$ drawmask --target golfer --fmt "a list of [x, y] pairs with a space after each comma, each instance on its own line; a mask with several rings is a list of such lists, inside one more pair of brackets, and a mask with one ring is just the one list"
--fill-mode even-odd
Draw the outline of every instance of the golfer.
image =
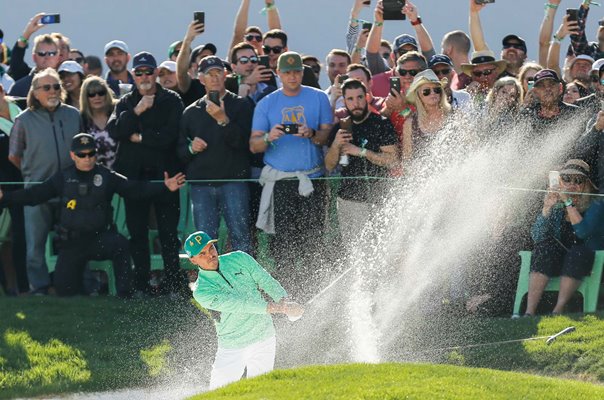
[[[271, 371], [274, 365], [276, 346], [275, 330], [270, 314], [285, 314], [292, 320], [299, 318], [304, 310], [298, 303], [283, 301], [287, 294], [283, 287], [262, 268], [253, 257], [242, 251], [236, 251], [219, 256], [214, 244], [217, 240], [213, 239], [202, 230], [189, 235], [185, 243], [184, 248], [192, 263], [199, 267], [198, 277], [193, 289], [193, 297], [203, 308], [221, 313], [214, 320], [218, 338], [218, 347], [210, 378], [210, 390], [238, 380], [242, 377], [245, 367], [249, 378]], [[260, 290], [264, 291], [273, 301], [265, 301]]]

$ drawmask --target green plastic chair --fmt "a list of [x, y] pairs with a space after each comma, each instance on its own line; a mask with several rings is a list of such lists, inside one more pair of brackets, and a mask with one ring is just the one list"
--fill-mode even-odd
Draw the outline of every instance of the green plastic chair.
[[[598, 250], [595, 254], [591, 275], [584, 278], [582, 283], [577, 291], [583, 296], [583, 313], [592, 313], [596, 312], [604, 264], [604, 250]], [[530, 266], [532, 253], [529, 251], [520, 251], [519, 254], [521, 258], [521, 265], [514, 305], [513, 317], [519, 316], [521, 304], [524, 296], [528, 294]], [[560, 278], [556, 277], [550, 279], [544, 291], [555, 292], [559, 291], [560, 285]]]

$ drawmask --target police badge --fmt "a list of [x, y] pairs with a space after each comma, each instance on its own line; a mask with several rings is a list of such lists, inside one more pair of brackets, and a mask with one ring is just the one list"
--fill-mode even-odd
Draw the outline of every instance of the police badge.
[[95, 174], [93, 178], [93, 182], [94, 186], [99, 187], [103, 184], [103, 179], [101, 175], [99, 174]]

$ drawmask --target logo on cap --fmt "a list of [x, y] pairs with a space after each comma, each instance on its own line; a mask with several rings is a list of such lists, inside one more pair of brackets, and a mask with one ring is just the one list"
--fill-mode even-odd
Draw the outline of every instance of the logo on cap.
[[295, 57], [291, 56], [285, 61], [290, 65], [292, 65], [296, 63]]
[[85, 136], [80, 138], [80, 143], [84, 145], [87, 145], [89, 143], [89, 139]]

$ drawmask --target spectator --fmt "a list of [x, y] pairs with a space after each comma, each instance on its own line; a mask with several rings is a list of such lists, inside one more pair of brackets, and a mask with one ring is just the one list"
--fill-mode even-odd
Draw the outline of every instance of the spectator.
[[331, 105], [333, 109], [340, 108], [344, 106], [340, 88], [341, 84], [336, 78], [345, 74], [347, 68], [351, 63], [351, 57], [346, 51], [337, 49], [332, 49], [328, 54], [326, 58], [326, 70], [331, 86], [324, 91], [329, 96]]
[[407, 98], [410, 103], [414, 104], [417, 110], [412, 116], [405, 121], [403, 132], [403, 144], [402, 148], [403, 162], [420, 157], [423, 155], [425, 149], [430, 141], [443, 129], [450, 111], [451, 107], [447, 101], [444, 91], [445, 86], [438, 78], [432, 70], [425, 70], [416, 75], [407, 93]]
[[320, 78], [320, 74], [322, 67], [318, 58], [314, 56], [310, 55], [306, 55], [302, 57], [302, 58], [304, 65], [309, 66], [312, 70], [315, 75], [317, 82], [319, 82]]
[[[45, 34], [35, 38], [32, 52], [32, 56], [35, 66], [30, 73], [19, 79], [13, 84], [8, 94], [15, 97], [24, 97], [28, 96], [34, 75], [39, 72], [48, 68], [56, 69], [59, 64], [58, 46], [55, 39], [51, 35]], [[13, 51], [13, 56], [11, 61], [15, 61], [15, 51]]]
[[[328, 171], [333, 171], [338, 164], [341, 156], [345, 154], [349, 159], [349, 164], [342, 163], [342, 177], [349, 177], [367, 176], [372, 177], [387, 177], [389, 168], [398, 161], [398, 138], [390, 121], [370, 109], [367, 99], [368, 90], [361, 81], [354, 79], [349, 79], [344, 82], [342, 89], [345, 105], [350, 116], [351, 124], [349, 129], [343, 129], [340, 124], [335, 125], [331, 132], [329, 142], [329, 149], [325, 157], [325, 165]], [[342, 243], [352, 244], [355, 238], [362, 230], [373, 214], [373, 207], [380, 204], [384, 200], [385, 192], [385, 181], [369, 179], [365, 180], [351, 179], [343, 179], [338, 190], [337, 210], [340, 229], [342, 233]]]
[[[32, 35], [41, 28], [47, 25], [40, 23], [40, 19], [46, 14], [40, 13], [30, 19], [23, 32], [16, 42], [12, 49], [10, 62], [9, 75], [16, 81], [30, 74], [34, 74], [40, 70], [47, 68], [51, 65], [38, 65], [42, 60], [36, 60], [35, 54], [37, 49], [36, 50], [35, 44], [32, 53], [33, 60], [36, 66], [32, 70], [24, 60], [25, 58], [25, 53]], [[58, 53], [56, 59], [52, 60], [53, 68], [56, 68], [59, 64]], [[25, 97], [28, 91], [27, 88], [23, 89], [24, 94], [20, 95], [20, 97]]]
[[[287, 44], [288, 40], [287, 34], [283, 31], [278, 29], [272, 29], [264, 34], [263, 39], [263, 53], [269, 57], [269, 66], [274, 73], [277, 69], [277, 63], [278, 59], [283, 52], [287, 52], [288, 50]], [[303, 65], [303, 70], [302, 85], [316, 88], [320, 88], [319, 84], [311, 68]], [[275, 87], [282, 87], [282, 83], [279, 79], [279, 75], [277, 72], [276, 76]], [[273, 84], [272, 81], [268, 84]]]
[[462, 65], [469, 63], [469, 57], [471, 46], [471, 41], [467, 34], [460, 30], [449, 32], [443, 37], [441, 44], [441, 52], [450, 58], [453, 64], [455, 71], [450, 87], [454, 90], [461, 90], [466, 88], [466, 87], [472, 80], [471, 76], [466, 75], [462, 70]]
[[[369, 110], [372, 112], [380, 114], [385, 107], [385, 98], [374, 96], [371, 94], [372, 82], [372, 78], [371, 73], [368, 68], [361, 64], [352, 64], [348, 66], [346, 73], [350, 79], [355, 79], [362, 82], [367, 91], [367, 99]], [[345, 105], [344, 107], [337, 109], [335, 113], [336, 118], [341, 119], [349, 115], [349, 110]]]
[[90, 76], [84, 80], [80, 94], [81, 116], [84, 132], [91, 134], [94, 138], [96, 145], [96, 159], [98, 163], [109, 169], [112, 169], [117, 150], [117, 144], [114, 139], [110, 137], [107, 127], [108, 120], [113, 112], [116, 101], [112, 96], [112, 92], [106, 82], [98, 76]]
[[247, 98], [255, 105], [259, 100], [268, 94], [276, 90], [276, 86], [269, 84], [272, 77], [272, 72], [264, 66], [258, 64], [258, 56], [253, 46], [247, 43], [242, 42], [233, 47], [230, 58], [233, 74], [229, 75], [225, 83], [227, 90], [237, 94], [242, 97]]
[[[28, 109], [16, 117], [10, 136], [9, 159], [22, 173], [26, 189], [33, 183], [45, 180], [62, 169], [72, 164], [69, 152], [72, 137], [79, 133], [80, 125], [79, 113], [75, 108], [61, 103], [61, 99], [64, 95], [61, 89], [59, 74], [53, 69], [48, 68], [37, 73], [33, 76], [27, 100]], [[24, 208], [27, 254], [27, 267], [29, 283], [33, 294], [47, 294], [50, 284], [50, 280], [45, 259], [45, 246], [48, 234], [53, 226], [54, 216], [58, 214], [59, 204], [55, 200], [38, 205]], [[47, 149], [57, 149], [54, 152]]]
[[[546, 59], [547, 61], [546, 65], [548, 69], [552, 69], [559, 75], [567, 76], [568, 70], [564, 71], [564, 75], [563, 75], [559, 65], [561, 44], [565, 37], [571, 35], [577, 35], [579, 31], [578, 21], [568, 21], [568, 15], [564, 15], [562, 23], [553, 38], [549, 44], [549, 51]], [[570, 62], [574, 57], [574, 53], [567, 54], [566, 63]]]
[[590, 90], [579, 80], [574, 80], [573, 82], [567, 83], [565, 89], [563, 98], [563, 102], [570, 104], [576, 104], [577, 100], [584, 97], [588, 96], [590, 94]]
[[78, 62], [68, 60], [64, 62], [59, 66], [58, 71], [63, 87], [67, 94], [65, 101], [65, 103], [79, 110], [80, 108], [80, 94], [82, 83], [84, 79], [84, 72], [82, 66], [77, 63]]
[[[592, 76], [594, 92], [578, 100], [575, 104], [584, 109], [588, 109], [591, 116], [596, 115], [602, 108], [604, 97], [604, 85], [603, 81], [604, 75], [604, 59], [600, 59], [593, 64], [592, 69]], [[586, 161], [595, 169], [595, 165], [587, 160]]]
[[392, 54], [393, 51], [392, 46], [388, 40], [382, 39], [380, 43], [380, 53], [383, 59], [387, 61], [388, 68], [392, 68], [395, 64], [395, 60]]
[[591, 3], [597, 5], [595, 1], [586, 1], [588, 0], [582, 2], [578, 10], [578, 18], [577, 33], [571, 37], [572, 54], [586, 54], [595, 59], [599, 59], [604, 57], [604, 45], [600, 38], [604, 39], [604, 20], [600, 20], [598, 24], [597, 37], [598, 41], [589, 43], [586, 34], [586, 24]]
[[183, 44], [177, 58], [177, 79], [179, 91], [185, 107], [195, 102], [206, 94], [205, 87], [200, 83], [198, 79], [192, 79], [189, 71], [194, 70], [196, 78], [198, 65], [202, 58], [209, 55], [215, 55], [217, 50], [211, 42], [197, 47], [191, 52], [191, 45], [194, 39], [199, 35], [204, 32], [204, 24], [194, 21], [189, 24], [187, 31], [183, 40]]
[[581, 54], [577, 56], [571, 60], [567, 67], [568, 73], [569, 82], [577, 80], [581, 82], [585, 86], [591, 85], [591, 68], [595, 60], [589, 56]]
[[433, 56], [428, 62], [428, 66], [440, 80], [444, 80], [445, 84], [445, 92], [447, 96], [447, 100], [453, 109], [466, 108], [470, 106], [471, 102], [470, 96], [468, 92], [464, 90], [453, 90], [451, 87], [455, 73], [452, 61], [447, 55], [442, 54], [438, 54]]
[[[392, 60], [399, 60], [401, 56], [410, 51], [420, 51], [427, 60], [435, 54], [433, 43], [429, 34], [425, 28], [419, 15], [419, 11], [415, 5], [408, 1], [401, 11], [409, 21], [416, 32], [418, 42], [413, 36], [406, 34], [402, 34], [395, 38], [393, 45]], [[370, 31], [367, 43], [367, 64], [374, 77], [376, 85], [378, 84], [378, 74], [388, 71], [388, 63], [384, 61], [379, 51], [381, 45], [383, 25], [384, 21], [383, 16], [383, 4], [382, 0], [378, 0], [374, 14], [374, 22]], [[385, 96], [385, 93], [373, 93], [379, 96]]]
[[[181, 120], [178, 153], [185, 165], [190, 180], [237, 180], [248, 179], [250, 175], [250, 163], [249, 140], [252, 117], [252, 107], [249, 102], [226, 90], [224, 85], [226, 74], [222, 61], [217, 56], [209, 56], [202, 60], [199, 67], [199, 78], [208, 93], [218, 92], [220, 101], [219, 105], [210, 100], [207, 95], [186, 109]], [[247, 182], [222, 182], [203, 182], [191, 184], [190, 191], [196, 228], [207, 232], [213, 237], [217, 237], [221, 213], [227, 224], [233, 249], [252, 253], [249, 226], [249, 190]]]
[[[9, 192], [4, 195], [0, 189], [0, 204], [10, 205], [15, 204], [38, 205], [55, 198], [60, 198], [60, 212], [57, 231], [61, 241], [54, 276], [54, 285], [59, 296], [71, 296], [83, 293], [81, 284], [86, 263], [91, 260], [111, 259], [115, 272], [118, 295], [128, 297], [131, 293], [130, 278], [131, 264], [127, 239], [117, 232], [113, 223], [112, 197], [116, 192], [123, 196], [138, 198], [148, 197], [161, 193], [162, 187], [149, 184], [136, 184], [96, 163], [96, 149], [94, 139], [90, 134], [82, 133], [73, 137], [69, 154], [74, 164], [56, 173], [41, 184], [22, 190]], [[165, 172], [164, 184], [170, 191], [177, 191], [184, 182], [184, 174], [178, 174], [170, 179]]]
[[[136, 88], [121, 98], [107, 124], [106, 128], [112, 138], [118, 142], [118, 150], [114, 166], [116, 171], [130, 179], [147, 181], [163, 179], [164, 170], [173, 176], [179, 168], [176, 152], [176, 145], [180, 120], [183, 110], [182, 102], [176, 93], [163, 89], [156, 81], [158, 74], [157, 65], [154, 56], [147, 52], [140, 52], [133, 57], [133, 72]], [[150, 273], [150, 257], [148, 223], [151, 204], [154, 208], [161, 244], [161, 253], [163, 258], [165, 279], [161, 287], [162, 292], [173, 293], [180, 289], [183, 282], [180, 274], [178, 253], [180, 247], [177, 232], [177, 227], [179, 216], [179, 193], [175, 192], [166, 194], [151, 200], [125, 199], [126, 223], [131, 237], [130, 242], [132, 255], [135, 266], [135, 287], [137, 291], [148, 294], [152, 292], [149, 285]]]
[[[300, 55], [294, 52], [285, 52], [279, 57], [277, 71], [283, 87], [267, 96], [257, 104], [254, 114], [250, 147], [253, 153], [264, 153], [265, 166], [260, 179], [263, 189], [257, 227], [274, 236], [271, 241], [272, 254], [277, 262], [277, 275], [294, 288], [310, 278], [311, 268], [320, 254], [324, 222], [326, 188], [325, 181], [319, 180], [312, 182], [308, 179], [323, 176], [323, 155], [321, 147], [327, 141], [333, 117], [327, 96], [322, 91], [302, 85], [303, 67]], [[296, 260], [302, 247], [307, 249], [301, 257], [304, 270], [296, 271]], [[284, 134], [285, 124], [296, 127], [298, 133]], [[294, 176], [298, 180], [287, 180]], [[308, 237], [315, 238], [309, 243]]]
[[552, 314], [561, 314], [571, 297], [580, 285], [583, 278], [590, 274], [596, 250], [604, 249], [604, 230], [601, 222], [604, 217], [604, 203], [588, 195], [598, 190], [589, 178], [590, 166], [582, 160], [573, 159], [567, 161], [560, 172], [560, 191], [551, 191], [547, 193], [543, 202], [543, 208], [532, 229], [532, 236], [534, 243], [526, 311], [525, 315], [534, 316], [541, 297], [550, 278], [554, 276], [561, 276], [560, 287], [557, 301]]
[[357, 52], [359, 53], [359, 59], [354, 62], [357, 63], [361, 63], [361, 58], [365, 54], [360, 54], [364, 49], [365, 46], [359, 46], [359, 35], [363, 33], [362, 25], [365, 21], [359, 19], [359, 15], [364, 7], [369, 7], [370, 3], [368, 3], [364, 0], [353, 0], [354, 3], [350, 13], [348, 28], [346, 35], [347, 50], [348, 54], [353, 55]]
[[[262, 49], [263, 39], [262, 32], [258, 26], [248, 26], [248, 20], [250, 0], [242, 0], [235, 18], [234, 30], [232, 39], [228, 50], [228, 54], [231, 54], [233, 47], [239, 43], [244, 42], [253, 46], [257, 54], [262, 55], [264, 54]], [[262, 11], [266, 14], [269, 30], [276, 29], [282, 29], [281, 25], [279, 13], [274, 0], [265, 0], [265, 6]]]
[[101, 77], [103, 70], [101, 61], [99, 57], [93, 55], [85, 56], [84, 70], [86, 76], [97, 76]]
[[59, 53], [59, 65], [65, 61], [69, 59], [70, 49], [71, 43], [70, 39], [61, 33], [54, 32], [50, 34], [56, 41], [58, 47]]
[[518, 75], [518, 79], [521, 85], [522, 90], [521, 97], [524, 105], [528, 105], [532, 104], [533, 100], [532, 95], [529, 94], [534, 85], [534, 77], [539, 71], [543, 69], [541, 65], [534, 63], [529, 62], [524, 64], [520, 70]]
[[176, 62], [179, 54], [182, 48], [183, 43], [184, 42], [180, 40], [174, 42], [169, 46], [168, 53], [168, 60]]
[[114, 93], [116, 97], [119, 97], [128, 90], [122, 91], [120, 89], [120, 84], [124, 84], [133, 85], [135, 82], [133, 77], [127, 68], [131, 58], [128, 47], [125, 42], [118, 40], [112, 40], [106, 44], [104, 48], [105, 62], [109, 69], [105, 77], [107, 83]]
[[504, 77], [497, 80], [487, 96], [486, 101], [486, 121], [481, 132], [487, 140], [491, 139], [496, 135], [504, 135], [508, 131], [516, 128], [517, 117], [522, 105], [521, 97], [522, 90], [518, 79], [511, 77]]
[[472, 76], [472, 82], [465, 88], [471, 95], [475, 105], [485, 104], [483, 102], [488, 92], [493, 86], [498, 77], [505, 71], [507, 62], [503, 60], [496, 60], [493, 52], [489, 50], [484, 51], [477, 51], [472, 54], [471, 63], [462, 65], [462, 71], [467, 75]]
[[74, 61], [84, 67], [85, 61], [85, 56], [80, 50], [73, 48], [71, 49], [70, 50], [68, 60], [73, 61]]
[[176, 70], [177, 70], [175, 61], [164, 61], [158, 66], [159, 72], [159, 84], [165, 89], [174, 90], [172, 91], [178, 92], [178, 83], [176, 75]]
[[[526, 42], [517, 35], [511, 34], [503, 37], [502, 44], [501, 59], [507, 63], [506, 66], [504, 76], [511, 76], [516, 77], [527, 57], [527, 51]], [[475, 52], [490, 52], [490, 51], [485, 41], [480, 19], [479, 13], [487, 4], [477, 4], [475, 0], [470, 0], [470, 9], [469, 28]]]
[[[26, 256], [23, 206], [16, 205], [9, 207], [8, 211], [10, 214], [11, 223], [10, 227], [11, 237], [11, 252], [12, 264], [15, 274], [16, 282], [11, 282], [7, 275], [7, 292], [10, 294], [26, 293], [29, 289], [26, 266], [25, 256]], [[9, 161], [9, 136], [17, 116], [21, 113], [21, 110], [11, 98], [7, 96], [3, 86], [0, 83], [0, 182], [22, 182], [23, 179], [18, 168]], [[10, 192], [22, 188], [21, 184], [3, 185], [4, 192]]]

